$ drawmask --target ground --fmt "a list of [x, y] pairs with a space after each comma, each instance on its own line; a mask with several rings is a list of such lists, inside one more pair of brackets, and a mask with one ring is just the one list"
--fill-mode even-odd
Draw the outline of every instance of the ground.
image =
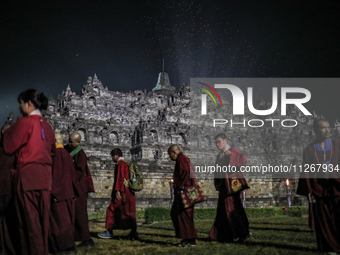
[[246, 245], [235, 243], [222, 244], [217, 242], [211, 242], [208, 238], [208, 233], [213, 222], [212, 220], [200, 221], [196, 221], [195, 224], [198, 231], [198, 238], [197, 247], [187, 248], [181, 248], [176, 246], [180, 240], [175, 237], [171, 222], [161, 222], [150, 225], [143, 225], [138, 227], [139, 240], [130, 241], [123, 238], [130, 232], [128, 231], [118, 230], [114, 231], [115, 235], [115, 239], [101, 239], [97, 238], [97, 233], [104, 231], [104, 221], [91, 221], [90, 228], [92, 237], [96, 245], [93, 247], [78, 249], [78, 255], [89, 254], [122, 254], [126, 255], [131, 254], [212, 254], [236, 254], [240, 255], [247, 254], [259, 254], [263, 255], [282, 254], [297, 254], [301, 255], [314, 254], [318, 254], [316, 247], [315, 233], [308, 228], [308, 220], [305, 218], [283, 217], [275, 218], [270, 218], [250, 219], [250, 229], [252, 236]]

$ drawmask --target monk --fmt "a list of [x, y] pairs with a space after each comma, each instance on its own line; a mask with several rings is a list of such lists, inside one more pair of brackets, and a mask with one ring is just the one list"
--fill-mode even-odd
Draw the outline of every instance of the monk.
[[93, 184], [90, 178], [92, 184], [88, 185], [88, 180], [91, 175], [87, 163], [87, 157], [85, 153], [80, 144], [81, 142], [81, 136], [79, 132], [73, 132], [69, 137], [69, 147], [71, 151], [70, 153], [73, 159], [76, 172], [76, 177], [77, 185], [75, 207], [75, 229], [74, 240], [82, 242], [76, 246], [78, 247], [93, 246], [95, 245], [90, 235], [88, 220], [87, 206], [87, 202], [88, 192], [94, 192]]
[[74, 232], [75, 196], [73, 188], [76, 173], [74, 168], [72, 156], [63, 148], [63, 137], [60, 133], [56, 133], [55, 135], [56, 143], [56, 154], [53, 159], [52, 174], [51, 206], [50, 215], [50, 225], [49, 236], [50, 252], [54, 254], [58, 252], [63, 252], [68, 253], [75, 252], [74, 236]]
[[171, 160], [176, 161], [173, 177], [174, 193], [174, 200], [171, 211], [171, 218], [175, 229], [176, 237], [182, 239], [182, 240], [179, 246], [185, 247], [196, 246], [197, 232], [195, 228], [194, 221], [194, 206], [185, 209], [182, 200], [180, 193], [184, 188], [186, 186], [192, 186], [191, 166], [190, 159], [183, 154], [180, 150], [179, 146], [175, 144], [169, 147], [168, 152], [169, 156]]
[[[1, 135], [0, 146], [0, 234], [1, 242], [2, 254], [15, 254], [14, 250], [10, 236], [8, 230], [8, 223], [11, 221], [10, 216], [15, 212], [8, 207], [11, 197], [11, 191], [12, 187], [11, 180], [11, 170], [15, 169], [15, 155], [10, 156], [6, 154], [3, 149], [2, 135]], [[1, 130], [1, 134], [10, 127], [10, 125], [4, 125]]]
[[[310, 204], [310, 212], [309, 216], [310, 222], [310, 227], [315, 229], [316, 233], [318, 249], [320, 253], [332, 252], [336, 253], [340, 253], [340, 183], [339, 174], [335, 169], [339, 169], [340, 149], [340, 141], [330, 140], [330, 126], [328, 121], [323, 119], [316, 119], [313, 124], [313, 128], [316, 135], [315, 141], [306, 147], [303, 153], [303, 159], [302, 166], [310, 172], [303, 171], [300, 175], [297, 194], [307, 196]], [[322, 171], [312, 173], [310, 170], [313, 167], [317, 169], [317, 164], [322, 165]]]
[[129, 180], [129, 170], [128, 165], [124, 160], [122, 152], [119, 148], [116, 148], [111, 151], [112, 160], [116, 163], [114, 174], [114, 182], [111, 196], [112, 198], [109, 206], [106, 212], [106, 223], [105, 227], [107, 230], [103, 232], [98, 234], [99, 238], [110, 239], [114, 238], [113, 229], [131, 229], [131, 231], [127, 237], [128, 239], [133, 240], [138, 239], [137, 227], [136, 218], [136, 200], [135, 195], [129, 188], [124, 186], [124, 180]]
[[23, 116], [12, 126], [4, 132], [4, 139], [3, 144], [5, 152], [10, 155], [16, 154], [17, 164], [13, 187], [16, 212], [18, 218], [20, 245], [14, 246], [17, 254], [39, 254], [43, 255], [48, 254], [48, 237], [49, 221], [50, 199], [50, 193], [52, 182], [52, 159], [55, 149], [55, 140], [53, 131], [51, 127], [41, 114], [41, 110], [46, 110], [48, 103], [47, 97], [33, 89], [31, 89], [21, 93], [18, 97], [19, 108]]
[[[214, 178], [215, 187], [219, 192], [217, 210], [217, 214], [214, 222], [209, 234], [210, 239], [222, 242], [230, 242], [237, 240], [243, 244], [250, 236], [248, 220], [240, 198], [240, 192], [245, 189], [249, 188], [242, 174], [238, 173], [222, 173], [215, 174], [215, 180]], [[215, 142], [217, 147], [220, 151], [220, 153], [217, 157], [215, 164], [221, 166], [235, 166], [238, 168], [246, 164], [246, 157], [236, 149], [229, 146], [225, 134], [222, 133], [215, 136]]]

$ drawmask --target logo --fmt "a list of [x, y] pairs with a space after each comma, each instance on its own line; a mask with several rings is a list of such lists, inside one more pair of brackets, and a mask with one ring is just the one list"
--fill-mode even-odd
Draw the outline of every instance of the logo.
[[[214, 79], [210, 84], [215, 84], [209, 86], [205, 80], [197, 80], [192, 83], [199, 91], [204, 93], [195, 94], [201, 99], [201, 110], [200, 115], [203, 117], [209, 113], [209, 118], [205, 118], [205, 120], [213, 118], [212, 127], [223, 126], [227, 124], [231, 127], [244, 127], [259, 128], [264, 126], [264, 125], [274, 127], [275, 123], [280, 122], [282, 127], [287, 127], [291, 128], [298, 125], [298, 120], [290, 118], [284, 119], [278, 118], [278, 115], [284, 116], [291, 115], [291, 109], [296, 109], [300, 117], [313, 115], [306, 109], [305, 104], [311, 100], [311, 93], [308, 89], [298, 86], [302, 83], [298, 80], [282, 80], [278, 81], [274, 79], [255, 79], [253, 83], [248, 79], [228, 79], [222, 80], [218, 80]], [[255, 96], [257, 92], [257, 96], [263, 94], [267, 99], [267, 104], [254, 104]], [[207, 94], [213, 100], [215, 107], [207, 102]], [[224, 96], [231, 97], [231, 105], [226, 103]], [[230, 116], [231, 113], [232, 118], [228, 119], [223, 118], [225, 115]], [[280, 85], [280, 87], [271, 85], [272, 82]], [[252, 114], [259, 117], [256, 118], [249, 118]], [[222, 106], [217, 108], [218, 104], [217, 98]], [[282, 86], [286, 84], [291, 84], [294, 86]], [[203, 85], [201, 87], [197, 87], [197, 84]], [[226, 107], [230, 108], [226, 112]], [[222, 103], [223, 98], [224, 106]]]
[[[207, 113], [207, 96], [206, 94], [202, 94], [201, 96], [202, 104], [202, 115], [206, 115]], [[203, 85], [211, 89], [215, 94], [219, 100], [219, 101], [222, 107], [222, 102], [220, 97], [216, 90], [214, 88], [207, 84], [200, 82], [196, 82]], [[217, 105], [216, 101], [213, 95], [207, 90], [203, 88], [198, 88], [200, 89], [208, 94], [213, 100], [215, 104], [216, 107]]]
[[[311, 99], [311, 95], [310, 91], [304, 88], [294, 87], [281, 87], [281, 115], [286, 115], [286, 109], [288, 104], [294, 105], [305, 115], [313, 115], [302, 105]], [[244, 101], [245, 103], [244, 95], [241, 89], [234, 85], [230, 84], [215, 84], [214, 88], [227, 89], [231, 92], [233, 100], [233, 115], [244, 115]], [[268, 109], [258, 110], [260, 109], [255, 109], [253, 102], [253, 88], [248, 86], [247, 91], [248, 96], [247, 100], [248, 108], [250, 112], [256, 115], [263, 116], [269, 115], [275, 112], [277, 108], [278, 102], [278, 88], [273, 86], [272, 91], [272, 106]], [[206, 116], [207, 112], [207, 97], [204, 93], [201, 96], [202, 101], [201, 102], [201, 114]], [[291, 99], [286, 96], [290, 93], [298, 93], [303, 94], [306, 96], [302, 98], [297, 98]], [[215, 89], [208, 85], [203, 83], [197, 82], [208, 87], [216, 94], [219, 99], [222, 107], [222, 102], [218, 94]], [[215, 100], [211, 93], [205, 89], [201, 88], [201, 89], [209, 94], [213, 99], [216, 105], [217, 105]]]
[[239, 191], [242, 187], [242, 185], [238, 179], [236, 178], [232, 178], [231, 182], [233, 191], [235, 192]]

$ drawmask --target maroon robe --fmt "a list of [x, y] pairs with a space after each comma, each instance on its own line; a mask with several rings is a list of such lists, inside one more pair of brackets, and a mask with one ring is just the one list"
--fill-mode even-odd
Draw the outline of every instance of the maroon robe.
[[[315, 228], [317, 240], [318, 250], [321, 252], [340, 252], [340, 179], [338, 177], [339, 173], [335, 171], [329, 174], [328, 179], [322, 179], [320, 174], [303, 172], [300, 176], [297, 194], [306, 196], [311, 193], [316, 203], [310, 203], [309, 223], [311, 228]], [[324, 156], [324, 152], [316, 150], [314, 144], [311, 144], [305, 148], [303, 155], [303, 161], [302, 166], [322, 163]], [[334, 167], [339, 164], [340, 154], [340, 141], [331, 140], [331, 150], [326, 151], [326, 158]]]
[[55, 139], [53, 131], [51, 127], [43, 117], [39, 115], [31, 115], [19, 119], [15, 124], [4, 132], [4, 149], [7, 154], [16, 154], [17, 162], [17, 167], [13, 182], [15, 192], [14, 201], [18, 219], [17, 221], [20, 241], [20, 246], [14, 246], [18, 254], [48, 254], [48, 235], [49, 221], [50, 199], [50, 194], [52, 179], [51, 173], [52, 171], [52, 156], [55, 150]]
[[87, 206], [87, 199], [89, 190], [88, 189], [86, 178], [86, 174], [88, 170], [87, 157], [83, 149], [82, 149], [72, 157], [74, 162], [74, 166], [76, 171], [76, 181], [77, 183], [75, 187], [76, 189], [75, 212], [75, 223], [74, 241], [86, 241], [90, 239], [90, 235], [88, 219]]
[[[131, 192], [129, 188], [124, 186], [124, 179], [129, 181], [129, 171], [127, 163], [122, 160], [119, 160], [115, 167], [114, 178], [114, 182], [111, 196], [112, 199], [108, 208], [106, 212], [106, 229], [132, 229], [133, 232], [135, 232], [137, 228], [136, 217], [136, 204], [135, 193]], [[121, 196], [120, 200], [115, 199], [116, 192], [120, 192]]]
[[74, 224], [75, 204], [74, 200], [75, 196], [73, 189], [73, 184], [75, 181], [75, 177], [76, 173], [74, 167], [73, 160], [69, 153], [64, 148], [57, 148], [55, 157], [53, 158], [52, 177], [51, 203], [50, 218], [49, 240], [50, 250], [51, 253], [55, 253], [61, 251], [74, 247]]
[[0, 149], [0, 229], [1, 247], [3, 251], [3, 254], [13, 254], [14, 250], [11, 239], [9, 234], [8, 225], [13, 226], [10, 225], [11, 219], [11, 215], [16, 212], [10, 207], [12, 206], [8, 207], [11, 196], [11, 170], [15, 168], [15, 155], [10, 156], [5, 154], [1, 142]]
[[[209, 234], [210, 239], [219, 241], [220, 242], [230, 242], [237, 238], [244, 240], [249, 234], [249, 223], [240, 198], [240, 190], [234, 193], [231, 187], [231, 178], [237, 178], [242, 185], [242, 189], [249, 188], [242, 174], [236, 173], [231, 174], [223, 173], [223, 176], [218, 176], [221, 178], [215, 178], [215, 184], [216, 188], [219, 192], [217, 210], [217, 214], [214, 222]], [[216, 164], [223, 166], [235, 166], [238, 168], [246, 164], [246, 158], [244, 154], [240, 153], [237, 149], [230, 147], [229, 149], [232, 153], [229, 155], [222, 154], [217, 156]]]
[[197, 239], [197, 232], [195, 228], [194, 221], [194, 206], [185, 209], [182, 200], [180, 192], [182, 189], [182, 187], [191, 186], [192, 184], [192, 179], [190, 175], [190, 159], [181, 152], [177, 155], [176, 162], [173, 177], [174, 182], [175, 194], [174, 200], [171, 211], [171, 218], [175, 229], [176, 237], [184, 240], [187, 239]]

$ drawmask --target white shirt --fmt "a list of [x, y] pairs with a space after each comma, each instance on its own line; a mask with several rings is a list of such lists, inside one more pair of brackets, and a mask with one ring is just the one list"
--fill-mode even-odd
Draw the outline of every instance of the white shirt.
[[39, 109], [37, 109], [33, 111], [29, 114], [32, 115], [42, 115]]
[[228, 148], [231, 148], [231, 146], [229, 146], [228, 143], [224, 151], [225, 152], [230, 149]]

